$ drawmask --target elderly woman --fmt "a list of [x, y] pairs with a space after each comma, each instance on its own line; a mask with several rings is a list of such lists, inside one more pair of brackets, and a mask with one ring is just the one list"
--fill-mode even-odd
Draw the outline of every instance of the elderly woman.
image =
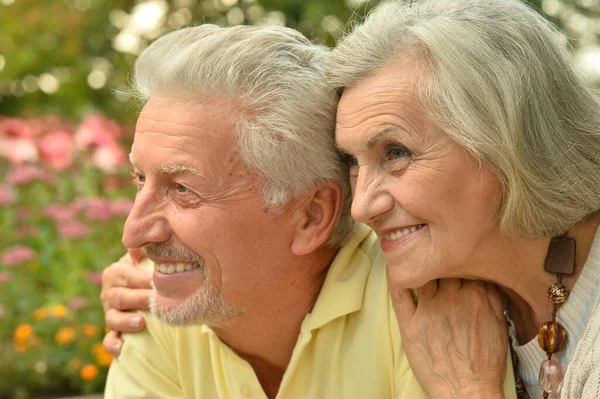
[[[327, 64], [329, 81], [342, 94], [337, 115], [336, 141], [350, 169], [353, 192], [352, 216], [376, 230], [381, 243], [404, 345], [416, 375], [431, 396], [469, 384], [469, 376], [484, 374], [490, 377], [490, 387], [498, 387], [502, 373], [492, 371], [504, 367], [489, 357], [502, 352], [504, 344], [490, 333], [506, 328], [502, 320], [484, 325], [476, 321], [487, 312], [499, 318], [502, 310], [495, 298], [486, 299], [490, 286], [472, 280], [494, 282], [503, 292], [514, 352], [518, 358], [519, 391], [535, 398], [559, 393], [562, 398], [600, 398], [600, 100], [573, 70], [563, 37], [540, 15], [517, 0], [426, 0], [412, 3], [391, 2], [381, 6], [337, 46]], [[406, 289], [418, 287], [419, 301], [416, 305]]]

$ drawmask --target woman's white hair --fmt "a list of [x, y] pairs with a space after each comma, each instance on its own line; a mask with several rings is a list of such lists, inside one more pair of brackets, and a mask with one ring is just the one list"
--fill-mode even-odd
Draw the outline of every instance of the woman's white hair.
[[561, 234], [600, 208], [600, 101], [598, 95], [573, 69], [563, 36], [538, 13], [518, 0], [424, 0], [412, 2], [392, 1], [380, 6], [336, 48], [326, 62], [326, 75], [331, 86], [341, 92], [343, 88], [354, 85], [386, 64], [397, 60], [419, 70], [416, 86], [417, 98], [430, 118], [455, 141], [466, 148], [493, 171], [503, 186], [504, 195], [500, 212], [500, 227], [506, 236], [514, 238], [536, 238]]
[[327, 48], [315, 45], [293, 29], [281, 27], [261, 27], [239, 26], [224, 28], [213, 25], [202, 25], [172, 32], [163, 36], [151, 44], [137, 59], [134, 70], [133, 87], [144, 100], [157, 95], [188, 101], [218, 99], [232, 99], [235, 105], [228, 112], [233, 116], [241, 161], [246, 165], [258, 171], [265, 179], [262, 190], [265, 206], [275, 210], [291, 198], [302, 194], [318, 185], [333, 181], [341, 184], [344, 195], [341, 215], [329, 239], [329, 245], [338, 246], [351, 230], [353, 224], [350, 214], [350, 194], [347, 173], [340, 160], [335, 147], [334, 138], [335, 110], [338, 99], [328, 89], [324, 81], [323, 62], [328, 52]]

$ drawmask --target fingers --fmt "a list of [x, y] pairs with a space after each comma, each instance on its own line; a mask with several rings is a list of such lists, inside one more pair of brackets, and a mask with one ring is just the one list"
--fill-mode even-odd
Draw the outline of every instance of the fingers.
[[432, 280], [427, 283], [421, 287], [417, 288], [417, 292], [419, 303], [424, 303], [430, 301], [435, 295], [438, 289], [438, 280]]
[[456, 292], [458, 295], [458, 292], [461, 288], [463, 284], [463, 280], [459, 278], [446, 278], [438, 280], [438, 288], [436, 293], [441, 293], [439, 294]]
[[106, 325], [108, 329], [119, 333], [123, 332], [128, 333], [142, 331], [145, 327], [145, 321], [143, 317], [136, 313], [119, 311], [115, 309], [111, 309], [106, 312], [105, 319]]
[[416, 310], [416, 305], [413, 299], [412, 292], [408, 289], [400, 289], [393, 292], [391, 296], [392, 300], [392, 304], [400, 327], [409, 323], [414, 314]]
[[128, 249], [128, 253], [133, 261], [135, 265], [136, 265], [142, 261], [145, 257], [142, 252], [140, 248], [130, 248], [132, 249]]
[[504, 319], [505, 304], [499, 289], [496, 285], [488, 282], [486, 282], [485, 287], [489, 303], [496, 314], [500, 316]]
[[135, 267], [126, 269], [125, 280], [125, 286], [129, 288], [147, 289], [151, 288], [152, 275], [152, 271], [142, 269]]
[[126, 310], [148, 310], [149, 304], [149, 299], [152, 291], [149, 289], [134, 289], [119, 287], [115, 287], [107, 291], [103, 298], [103, 304], [105, 311], [111, 309], [115, 309], [123, 311]]
[[104, 270], [102, 274], [102, 281], [103, 291], [114, 287], [122, 287], [147, 289], [151, 288], [152, 275], [152, 271], [142, 269], [120, 262], [114, 263]]
[[109, 331], [105, 336], [103, 340], [103, 346], [106, 351], [116, 356], [120, 353], [123, 344], [123, 340], [121, 339], [120, 334], [114, 331]]

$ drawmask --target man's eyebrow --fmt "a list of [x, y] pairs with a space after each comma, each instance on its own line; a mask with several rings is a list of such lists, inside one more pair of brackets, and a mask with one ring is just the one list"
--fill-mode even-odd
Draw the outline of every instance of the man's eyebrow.
[[[156, 169], [158, 174], [173, 174], [183, 172], [188, 172], [193, 174], [198, 177], [203, 178], [204, 176], [200, 171], [192, 167], [183, 165], [169, 165], [165, 166], [161, 166]], [[139, 169], [138, 165], [133, 157], [132, 153], [130, 153], [129, 158], [130, 162], [135, 169]]]
[[134, 158], [132, 153], [130, 153], [128, 154], [129, 160], [134, 169], [139, 169], [139, 168]]
[[388, 126], [376, 134], [368, 140], [367, 145], [369, 149], [373, 149], [378, 140], [379, 140], [387, 135], [391, 133], [401, 132], [407, 134], [406, 130], [403, 129], [397, 126]]
[[205, 176], [200, 171], [192, 167], [183, 165], [168, 165], [166, 166], [161, 166], [157, 168], [157, 173], [162, 174], [172, 174], [184, 172], [188, 172], [202, 179]]

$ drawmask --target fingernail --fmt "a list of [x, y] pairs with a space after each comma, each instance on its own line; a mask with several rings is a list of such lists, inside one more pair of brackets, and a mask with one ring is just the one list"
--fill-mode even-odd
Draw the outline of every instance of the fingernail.
[[131, 318], [129, 323], [130, 327], [135, 328], [139, 328], [141, 324], [141, 318], [139, 315], [138, 317]]
[[114, 353], [119, 353], [121, 348], [121, 346], [118, 342], [117, 344], [114, 344], [113, 347]]

